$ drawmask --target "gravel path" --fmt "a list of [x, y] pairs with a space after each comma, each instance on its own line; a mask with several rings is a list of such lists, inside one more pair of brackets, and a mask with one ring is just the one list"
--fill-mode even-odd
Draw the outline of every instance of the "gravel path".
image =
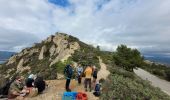
[[146, 80], [150, 81], [153, 86], [158, 87], [163, 91], [169, 95], [170, 95], [170, 82], [167, 81], [159, 78], [142, 69], [138, 68], [138, 70], [134, 70], [135, 73], [140, 77], [145, 80]]

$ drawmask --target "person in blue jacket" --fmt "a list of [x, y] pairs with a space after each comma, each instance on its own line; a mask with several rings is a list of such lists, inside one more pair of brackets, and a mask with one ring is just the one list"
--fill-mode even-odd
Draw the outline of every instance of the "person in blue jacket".
[[64, 73], [66, 77], [66, 81], [65, 88], [67, 92], [70, 92], [71, 90], [69, 87], [70, 83], [73, 73], [73, 64], [69, 64], [71, 65], [66, 65], [65, 70], [64, 68]]

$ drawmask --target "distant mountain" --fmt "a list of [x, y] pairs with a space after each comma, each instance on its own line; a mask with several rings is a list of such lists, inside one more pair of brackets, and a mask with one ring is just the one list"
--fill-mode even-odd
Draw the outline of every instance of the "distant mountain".
[[153, 55], [145, 56], [146, 61], [147, 60], [149, 60], [156, 63], [162, 63], [160, 64], [170, 65], [170, 57], [168, 56], [161, 55], [151, 54]]

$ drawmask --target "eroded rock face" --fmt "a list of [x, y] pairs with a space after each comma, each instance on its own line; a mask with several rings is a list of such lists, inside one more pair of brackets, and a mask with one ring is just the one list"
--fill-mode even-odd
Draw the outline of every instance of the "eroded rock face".
[[44, 45], [41, 49], [39, 57], [39, 60], [42, 60], [44, 58], [44, 54], [47, 50], [46, 46]]
[[[16, 71], [17, 72], [21, 73], [26, 70], [27, 70], [31, 72], [32, 67], [36, 67], [38, 65], [38, 68], [41, 69], [41, 66], [44, 67], [43, 64], [47, 64], [45, 65], [48, 69], [48, 67], [58, 62], [59, 61], [64, 61], [68, 59], [75, 51], [76, 50], [80, 49], [78, 42], [72, 42], [74, 41], [69, 35], [65, 34], [57, 33], [57, 34], [53, 36], [53, 35], [49, 37], [45, 40], [40, 43], [34, 44], [33, 47], [22, 50], [23, 51], [11, 57], [8, 61], [6, 65], [9, 65], [7, 66], [15, 69], [7, 70], [6, 70], [7, 72], [6, 77], [10, 77], [10, 74]], [[63, 77], [63, 76], [59, 74], [57, 78], [60, 79]], [[36, 63], [37, 65], [35, 65]]]
[[52, 34], [51, 36], [47, 38], [44, 42], [45, 43], [51, 42], [52, 41], [54, 36]]
[[49, 51], [50, 53], [50, 57], [54, 55], [56, 50], [56, 46], [54, 45], [52, 45]]
[[[59, 43], [58, 46], [56, 50], [56, 51], [58, 54], [58, 56], [51, 62], [50, 66], [61, 60], [62, 61], [67, 60], [71, 55], [72, 53], [73, 55], [74, 51], [80, 48], [79, 44], [76, 42], [75, 42], [68, 44], [64, 44], [64, 46], [62, 41], [60, 45]], [[69, 47], [71, 48], [66, 48]]]
[[7, 64], [5, 65], [9, 65], [15, 62], [16, 62], [16, 55], [13, 56], [9, 59]]
[[17, 67], [17, 72], [21, 71], [22, 67], [23, 67], [24, 59], [21, 59], [18, 64]]
[[38, 53], [39, 51], [39, 49], [35, 48], [36, 49], [31, 49], [29, 53], [29, 56], [33, 55], [34, 53]]

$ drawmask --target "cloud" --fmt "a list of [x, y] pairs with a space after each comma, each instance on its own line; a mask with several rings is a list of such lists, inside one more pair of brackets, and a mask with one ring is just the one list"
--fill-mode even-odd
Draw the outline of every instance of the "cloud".
[[[77, 37], [81, 40], [88, 43], [96, 45], [100, 45], [103, 49], [108, 50], [115, 50], [118, 44], [125, 44], [129, 46], [134, 48], [138, 48], [142, 53], [170, 53], [170, 49], [169, 45], [170, 41], [169, 37], [170, 35], [170, 5], [170, 0], [108, 0], [62, 0], [62, 2], [52, 2], [53, 0], [14, 0], [9, 2], [5, 0], [0, 0], [0, 24], [0, 30], [4, 28], [10, 31], [16, 30], [21, 31], [24, 33], [32, 34], [36, 37], [43, 39], [47, 37], [48, 35], [53, 34], [57, 31], [67, 33]], [[7, 48], [13, 47], [15, 45], [9, 45]], [[8, 42], [9, 39], [5, 40], [1, 40]], [[0, 39], [0, 44], [4, 44], [3, 43]], [[32, 43], [32, 41], [27, 41], [28, 43]], [[16, 37], [20, 37], [16, 33]], [[30, 38], [33, 36], [31, 34]]]
[[34, 34], [26, 33], [21, 31], [15, 30], [11, 30], [13, 31], [6, 29], [0, 28], [0, 50], [13, 51], [19, 51], [27, 46], [31, 46], [34, 42], [38, 42], [40, 41], [38, 37], [37, 38]]

